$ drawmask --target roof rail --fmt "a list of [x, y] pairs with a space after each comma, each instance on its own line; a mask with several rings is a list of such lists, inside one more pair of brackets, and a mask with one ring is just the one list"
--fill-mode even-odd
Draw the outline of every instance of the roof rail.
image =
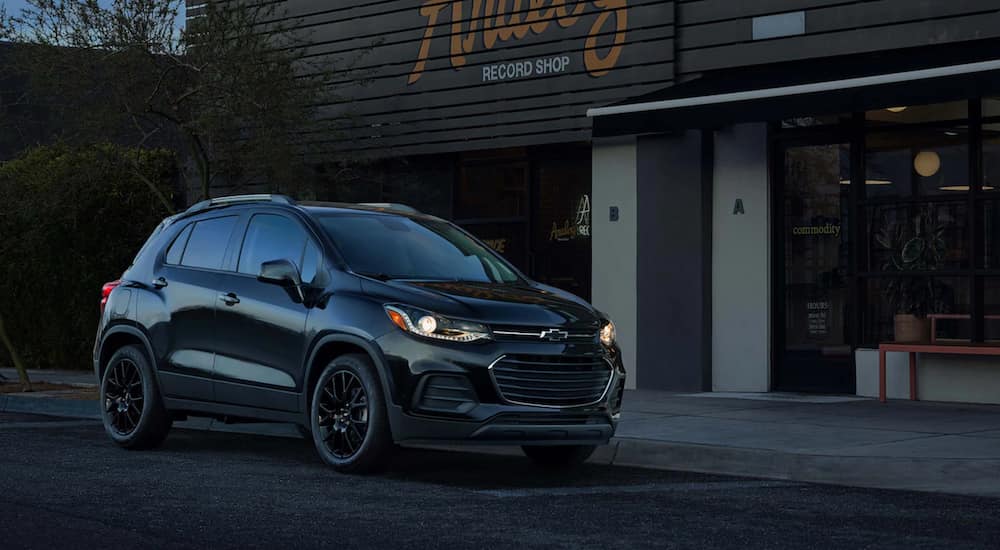
[[360, 203], [357, 205], [366, 207], [390, 210], [413, 214], [417, 214], [421, 213], [417, 209], [407, 205], [398, 203]]
[[246, 195], [241, 195], [218, 197], [205, 200], [198, 202], [187, 209], [183, 214], [191, 214], [214, 207], [234, 204], [256, 202], [269, 202], [287, 204], [295, 204], [294, 200], [288, 196], [277, 194], [248, 194]]

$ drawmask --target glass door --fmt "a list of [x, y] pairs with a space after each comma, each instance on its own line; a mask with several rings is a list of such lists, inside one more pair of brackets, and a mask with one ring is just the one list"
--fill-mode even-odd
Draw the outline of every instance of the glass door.
[[777, 285], [775, 388], [780, 390], [834, 393], [851, 393], [855, 391], [853, 351], [850, 326], [852, 318], [849, 213], [851, 182], [851, 149], [849, 144], [811, 144], [779, 147], [783, 170], [777, 197], [776, 273]]

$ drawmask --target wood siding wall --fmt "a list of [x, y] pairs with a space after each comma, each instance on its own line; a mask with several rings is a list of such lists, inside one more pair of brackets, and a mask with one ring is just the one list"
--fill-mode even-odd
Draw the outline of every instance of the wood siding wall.
[[[687, 79], [703, 71], [789, 60], [813, 58], [996, 37], [1000, 37], [1000, 3], [996, 0], [777, 0], [755, 1], [711, 0], [679, 1], [677, 7], [677, 73], [679, 79]], [[752, 41], [752, 17], [805, 10], [805, 35]]]
[[[589, 107], [615, 102], [669, 85], [674, 78], [673, 32], [675, 7], [673, 0], [284, 0], [288, 15], [313, 44], [306, 53], [314, 59], [355, 59], [360, 50], [371, 49], [359, 59], [358, 70], [370, 72], [367, 83], [337, 88], [337, 93], [352, 100], [347, 104], [319, 105], [320, 117], [335, 117], [348, 111], [354, 119], [345, 125], [343, 135], [314, 137], [324, 150], [355, 155], [396, 156], [590, 140], [591, 124], [584, 114]], [[498, 80], [484, 79], [484, 67], [514, 62], [531, 63], [533, 74]], [[553, 58], [556, 67], [568, 59], [568, 65], [560, 71], [539, 75], [535, 69]], [[461, 25], [452, 24], [456, 12]]]
[[[985, 38], [1000, 37], [1000, 0], [349, 0], [281, 0], [287, 15], [313, 44], [306, 53], [313, 61], [354, 59], [363, 50], [358, 69], [370, 74], [365, 84], [337, 84], [337, 93], [351, 101], [317, 106], [320, 116], [335, 118], [347, 112], [353, 117], [337, 135], [316, 135], [312, 140], [332, 157], [338, 154], [379, 157], [477, 150], [590, 140], [592, 123], [585, 116], [586, 109], [628, 99], [716, 69]], [[753, 17], [805, 10], [805, 35], [753, 41]], [[483, 67], [568, 57], [569, 65], [564, 71], [496, 80], [484, 78]], [[614, 60], [606, 70], [587, 67], [588, 49], [597, 59]], [[554, 7], [563, 10], [544, 18]], [[205, 0], [188, 0], [193, 7]]]

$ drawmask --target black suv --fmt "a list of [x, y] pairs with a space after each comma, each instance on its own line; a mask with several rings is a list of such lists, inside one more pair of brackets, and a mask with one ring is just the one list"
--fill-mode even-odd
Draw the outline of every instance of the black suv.
[[581, 462], [614, 435], [626, 377], [612, 322], [579, 297], [532, 281], [482, 243], [453, 224], [398, 204], [363, 205], [297, 202], [279, 195], [248, 195], [207, 200], [161, 222], [119, 281], [106, 284], [102, 293], [102, 314], [94, 351], [105, 429], [114, 442], [126, 448], [152, 448], [163, 441], [173, 421], [192, 415], [213, 417], [229, 422], [285, 422], [298, 424], [312, 439], [322, 459], [342, 472], [366, 472], [381, 466], [395, 443], [459, 441], [519, 445], [530, 458], [546, 466]]

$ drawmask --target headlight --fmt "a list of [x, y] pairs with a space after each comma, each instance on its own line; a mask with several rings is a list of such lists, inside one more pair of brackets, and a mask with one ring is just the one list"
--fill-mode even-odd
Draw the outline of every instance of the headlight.
[[403, 330], [424, 337], [457, 342], [470, 342], [491, 338], [490, 331], [486, 326], [478, 323], [444, 317], [430, 312], [399, 305], [385, 305], [385, 310], [393, 323]]
[[601, 328], [600, 335], [600, 339], [603, 345], [610, 348], [614, 345], [616, 337], [615, 325], [610, 320]]

